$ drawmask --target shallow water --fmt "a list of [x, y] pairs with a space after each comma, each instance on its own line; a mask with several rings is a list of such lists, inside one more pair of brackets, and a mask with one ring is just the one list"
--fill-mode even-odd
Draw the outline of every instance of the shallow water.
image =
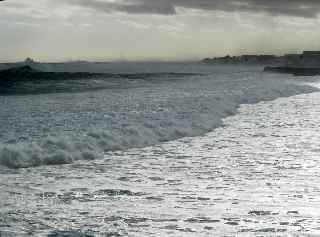
[[54, 230], [74, 230], [101, 236], [320, 236], [320, 167], [319, 163], [320, 145], [320, 93], [316, 92], [311, 94], [282, 98], [269, 102], [241, 106], [238, 114], [224, 120], [224, 127], [219, 128], [203, 136], [183, 139], [145, 148], [137, 148], [126, 151], [108, 152], [103, 160], [83, 161], [61, 166], [46, 166], [16, 170], [1, 168], [0, 191], [0, 231], [22, 236], [44, 236]]

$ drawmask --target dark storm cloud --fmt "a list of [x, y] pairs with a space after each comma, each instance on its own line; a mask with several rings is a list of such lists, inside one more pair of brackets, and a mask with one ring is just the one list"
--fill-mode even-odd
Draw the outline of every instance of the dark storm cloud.
[[66, 0], [66, 2], [106, 12], [112, 12], [116, 11], [121, 12], [125, 12], [131, 14], [158, 14], [169, 15], [176, 14], [176, 8], [198, 9], [205, 10], [218, 10], [228, 12], [263, 12], [275, 15], [287, 15], [311, 18], [316, 17], [320, 11], [320, 0], [118, 0], [114, 1], [100, 0]]

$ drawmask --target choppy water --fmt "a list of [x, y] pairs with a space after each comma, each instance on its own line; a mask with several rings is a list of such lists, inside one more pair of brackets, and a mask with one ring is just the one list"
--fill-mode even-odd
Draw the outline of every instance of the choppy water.
[[[271, 100], [283, 96], [288, 96], [316, 91], [309, 86], [294, 83], [295, 79], [289, 76], [261, 73], [261, 68], [251, 67], [230, 67], [175, 64], [171, 65], [161, 64], [156, 67], [152, 64], [143, 64], [149, 74], [144, 75], [140, 65], [118, 69], [118, 73], [127, 73], [133, 71], [134, 79], [113, 78], [108, 76], [96, 79], [63, 80], [58, 82], [42, 80], [39, 88], [39, 81], [13, 84], [17, 88], [17, 95], [0, 95], [0, 164], [12, 168], [30, 167], [34, 166], [71, 163], [78, 160], [91, 160], [103, 157], [103, 152], [113, 150], [124, 150], [130, 148], [147, 146], [184, 137], [201, 135], [211, 131], [222, 124], [222, 119], [235, 113], [239, 105], [245, 103], [255, 103], [262, 100]], [[195, 75], [162, 74], [164, 70], [168, 72], [181, 73], [195, 73]], [[108, 72], [113, 70], [111, 65], [107, 64], [104, 70]], [[21, 90], [32, 94], [21, 95]]]
[[[24, 169], [12, 169], [0, 165], [0, 236], [46, 236], [56, 230], [86, 233], [95, 236], [290, 236], [320, 236], [320, 177], [319, 173], [320, 135], [320, 92], [315, 92], [249, 105], [242, 105], [236, 115], [224, 119], [223, 126], [205, 135], [191, 138], [187, 137], [177, 140], [143, 148], [137, 148], [106, 152], [103, 158], [89, 161], [79, 160], [66, 165], [32, 167]], [[222, 81], [225, 97], [220, 96], [224, 105], [229, 104], [235, 110], [240, 93], [247, 92], [247, 102], [253, 102], [260, 98], [272, 99], [276, 96], [288, 96], [295, 93], [311, 92], [310, 88], [284, 82], [278, 83], [272, 78], [266, 83], [251, 78], [246, 84], [243, 76], [238, 85], [233, 79], [228, 86]], [[212, 87], [211, 81], [204, 80], [201, 88], [205, 97], [199, 100], [207, 105], [213, 101], [209, 92], [216, 91]], [[201, 111], [192, 100], [186, 100], [191, 94], [180, 94], [178, 105], [184, 105], [183, 110], [188, 111], [191, 107], [197, 112]], [[171, 97], [166, 97], [168, 102], [166, 106], [174, 104], [175, 95], [172, 91]], [[185, 85], [190, 90], [199, 91], [199, 86]], [[269, 96], [255, 94], [269, 91]], [[26, 101], [31, 97], [27, 96], [20, 101]], [[234, 89], [230, 98], [230, 88]], [[197, 122], [206, 121], [195, 118]], [[204, 98], [210, 98], [206, 104]], [[184, 121], [189, 121], [187, 116]]]
[[225, 119], [225, 126], [201, 137], [187, 138], [152, 147], [105, 154], [105, 159], [62, 166], [50, 166], [11, 171], [1, 175], [1, 206], [0, 227], [2, 231], [9, 231], [40, 236], [55, 229], [64, 230], [79, 230], [100, 236], [214, 236], [281, 236], [318, 236], [320, 232], [320, 177], [319, 173], [320, 131], [320, 92], [251, 105], [242, 106], [238, 115]]

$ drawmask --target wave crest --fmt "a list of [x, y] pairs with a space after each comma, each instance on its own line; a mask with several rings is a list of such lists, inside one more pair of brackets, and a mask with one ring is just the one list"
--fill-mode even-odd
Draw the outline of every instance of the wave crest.
[[[20, 142], [13, 144], [0, 144], [0, 164], [13, 169], [30, 167], [44, 165], [50, 165], [67, 164], [79, 160], [89, 160], [103, 158], [104, 152], [116, 150], [122, 150], [137, 147], [144, 147], [188, 136], [196, 136], [204, 134], [222, 125], [222, 119], [235, 113], [240, 104], [249, 103], [255, 103], [264, 100], [271, 100], [281, 97], [290, 96], [303, 93], [309, 93], [318, 90], [310, 86], [284, 83], [273, 81], [263, 82], [258, 88], [233, 91], [226, 93], [222, 92], [218, 95], [209, 96], [203, 100], [199, 101], [191, 106], [182, 108], [180, 112], [173, 115], [150, 119], [145, 118], [143, 121], [134, 120], [130, 121], [126, 126], [101, 130], [97, 129], [91, 130], [83, 134], [79, 134], [59, 136], [50, 136], [37, 142]], [[187, 107], [191, 110], [187, 113], [184, 113]], [[184, 100], [185, 107], [190, 103]], [[175, 111], [178, 107], [173, 107]]]

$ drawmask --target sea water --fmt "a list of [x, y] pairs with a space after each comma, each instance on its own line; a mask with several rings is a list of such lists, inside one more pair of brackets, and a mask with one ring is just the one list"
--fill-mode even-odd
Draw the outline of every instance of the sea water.
[[[60, 90], [14, 95], [1, 96], [0, 204], [0, 231], [2, 235], [17, 236], [45, 236], [56, 231], [80, 236], [80, 232], [95, 236], [293, 236], [319, 234], [320, 204], [318, 182], [319, 127], [319, 94], [314, 86], [307, 85], [304, 80], [285, 75], [261, 73], [261, 68], [256, 67], [187, 65], [188, 64], [128, 65], [122, 66], [104, 65], [100, 70], [115, 73], [134, 73], [137, 78], [129, 80], [106, 78], [97, 79], [94, 83], [101, 85], [101, 90], [91, 88], [91, 81], [66, 81]], [[81, 92], [71, 92], [67, 89], [74, 84], [81, 87]], [[169, 73], [193, 73], [185, 76]]]

